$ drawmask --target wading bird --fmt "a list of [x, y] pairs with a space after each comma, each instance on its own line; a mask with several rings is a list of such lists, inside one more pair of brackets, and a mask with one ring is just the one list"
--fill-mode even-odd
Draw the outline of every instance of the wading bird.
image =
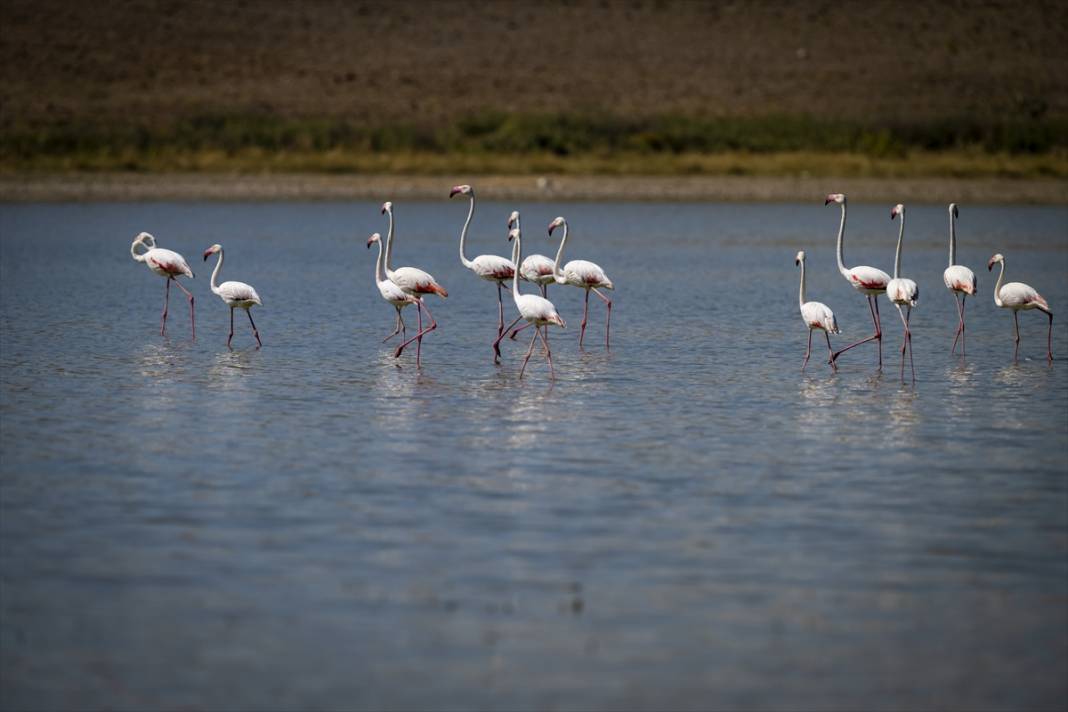
[[[165, 328], [169, 304], [169, 288], [172, 281], [183, 291], [189, 300], [191, 320], [192, 337], [195, 341], [195, 321], [194, 296], [177, 281], [177, 277], [183, 275], [194, 279], [194, 275], [183, 257], [174, 251], [156, 247], [154, 236], [146, 232], [141, 232], [135, 239], [131, 246], [131, 254], [134, 260], [145, 263], [153, 272], [166, 278], [165, 301], [161, 319], [161, 335], [165, 335]], [[139, 245], [147, 250], [141, 253], [136, 252]]]
[[[901, 352], [901, 376], [903, 380], [904, 361], [906, 349], [908, 349], [913, 382], [915, 377], [911, 339], [911, 332], [909, 323], [912, 307], [916, 306], [919, 296], [918, 285], [913, 280], [899, 277], [904, 228], [905, 224], [905, 210], [903, 204], [898, 204], [890, 211], [891, 220], [900, 215], [899, 235], [895, 253], [894, 276], [886, 287], [886, 293], [889, 300], [895, 304], [903, 323], [904, 329], [903, 342]], [[906, 312], [902, 312], [901, 307], [906, 306]]]
[[831, 309], [821, 302], [811, 301], [806, 301], [805, 296], [806, 285], [805, 262], [806, 256], [804, 251], [798, 251], [794, 262], [801, 267], [800, 289], [799, 298], [800, 310], [802, 318], [808, 328], [808, 343], [802, 368], [803, 372], [810, 357], [812, 336], [812, 331], [818, 329], [824, 331], [828, 349], [828, 364], [837, 369], [831, 357], [833, 354], [829, 337], [829, 333], [840, 334], [836, 319]]
[[375, 282], [382, 298], [394, 306], [397, 313], [397, 318], [394, 331], [382, 340], [383, 344], [394, 336], [400, 333], [403, 339], [406, 334], [406, 330], [401, 311], [410, 304], [417, 303], [417, 299], [409, 295], [385, 276], [383, 265], [383, 248], [380, 234], [376, 232], [371, 235], [367, 242], [368, 250], [374, 242], [378, 244], [378, 254], [375, 267]]
[[[539, 285], [542, 298], [547, 298], [547, 286], [555, 282], [554, 273], [554, 261], [543, 254], [532, 254], [524, 258], [519, 268], [520, 279]], [[520, 215], [518, 211], [513, 211], [509, 218], [508, 225], [509, 231], [513, 228], [520, 229]], [[510, 338], [514, 340], [519, 332], [531, 325], [527, 323], [511, 332]], [[548, 333], [543, 336], [548, 342]]]
[[606, 350], [610, 348], [609, 337], [612, 300], [600, 292], [598, 288], [614, 289], [614, 286], [601, 267], [591, 262], [583, 260], [571, 260], [561, 269], [560, 265], [569, 231], [568, 225], [564, 217], [557, 217], [549, 224], [548, 231], [551, 236], [554, 229], [563, 225], [563, 235], [554, 262], [554, 278], [557, 283], [574, 286], [585, 290], [585, 302], [583, 318], [580, 327], [580, 338], [579, 345], [581, 350], [588, 316], [588, 294], [592, 291], [606, 303]]
[[[520, 293], [518, 287], [519, 278], [517, 273], [513, 278], [513, 298], [520, 315], [508, 327], [509, 331], [520, 319], [524, 319], [530, 324], [534, 326], [535, 330], [518, 376], [522, 378], [526, 366], [532, 354], [536, 339], [541, 337], [546, 357], [550, 370], [551, 378], [556, 379], [551, 359], [551, 353], [548, 343], [542, 333], [542, 327], [546, 327], [551, 324], [565, 328], [565, 323], [549, 300], [536, 295], [525, 295]], [[513, 263], [519, 263], [521, 256], [521, 238], [519, 229], [512, 229], [509, 234], [509, 240], [513, 242]], [[498, 339], [503, 338], [503, 333]]]
[[841, 206], [841, 220], [837, 240], [837, 262], [839, 271], [854, 289], [866, 296], [876, 332], [871, 336], [845, 347], [832, 355], [832, 361], [836, 361], [842, 353], [869, 341], [878, 340], [878, 347], [879, 368], [882, 366], [882, 356], [881, 341], [882, 337], [877, 298], [879, 294], [885, 293], [890, 277], [885, 272], [869, 266], [859, 266], [849, 269], [845, 268], [843, 254], [843, 239], [847, 209], [846, 196], [842, 194], [829, 194], [825, 201], [825, 205], [835, 202]]
[[[402, 342], [394, 352], [394, 357], [399, 357], [405, 348], [413, 341], [417, 341], [417, 367], [421, 365], [421, 341], [423, 336], [436, 328], [437, 324], [421, 296], [435, 294], [445, 299], [449, 294], [428, 272], [412, 267], [402, 267], [395, 270], [391, 269], [391, 262], [394, 228], [394, 219], [392, 202], [388, 201], [382, 205], [381, 212], [389, 215], [389, 225], [387, 234], [385, 254], [385, 271], [388, 278], [405, 293], [417, 299], [418, 329], [416, 335]], [[422, 314], [424, 310], [431, 323], [425, 330], [422, 325]]]
[[450, 193], [450, 199], [457, 194], [467, 196], [470, 202], [469, 211], [460, 235], [460, 257], [462, 264], [480, 278], [484, 280], [496, 283], [498, 295], [498, 313], [497, 338], [494, 342], [494, 359], [495, 363], [499, 362], [500, 353], [499, 348], [500, 338], [503, 332], [503, 312], [502, 289], [503, 282], [513, 278], [515, 271], [515, 266], [513, 262], [503, 257], [488, 254], [480, 255], [471, 260], [467, 259], [465, 253], [465, 245], [469, 227], [473, 214], [475, 203], [475, 195], [471, 186], [465, 184], [453, 187]]
[[1046, 300], [1034, 289], [1028, 285], [1017, 282], [1012, 282], [1002, 285], [1005, 269], [1005, 258], [999, 253], [991, 257], [988, 263], [988, 270], [992, 270], [995, 263], [1001, 263], [1001, 268], [997, 282], [994, 289], [994, 302], [998, 307], [1012, 309], [1014, 320], [1014, 337], [1015, 341], [1014, 362], [1017, 358], [1020, 340], [1018, 321], [1018, 311], [1023, 310], [1037, 309], [1048, 315], [1049, 321], [1047, 359], [1052, 362], [1052, 330], [1053, 314]]
[[230, 329], [227, 345], [229, 349], [234, 333], [234, 308], [241, 308], [245, 310], [259, 348], [262, 344], [258, 331], [251, 315], [251, 308], [256, 305], [262, 305], [262, 301], [252, 286], [243, 282], [228, 281], [216, 286], [216, 280], [221, 270], [224, 259], [223, 249], [220, 244], [214, 244], [204, 252], [203, 259], [206, 261], [210, 255], [218, 253], [219, 257], [210, 279], [210, 285], [212, 292], [219, 296], [230, 308]]
[[[965, 305], [967, 296], [977, 294], [977, 281], [974, 272], [967, 267], [955, 264], [956, 246], [955, 222], [959, 212], [956, 203], [950, 203], [949, 208], [949, 221], [950, 225], [949, 242], [949, 265], [943, 275], [945, 285], [953, 294], [958, 311], [959, 322], [950, 353], [954, 352], [959, 338], [961, 342], [963, 357], [966, 348], [965, 335]], [[964, 295], [958, 299], [958, 294]]]

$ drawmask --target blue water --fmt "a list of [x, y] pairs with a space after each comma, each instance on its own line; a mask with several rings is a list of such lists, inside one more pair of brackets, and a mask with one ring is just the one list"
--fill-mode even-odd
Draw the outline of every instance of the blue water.
[[[583, 293], [554, 285], [548, 293], [569, 324], [551, 333], [556, 382], [536, 350], [522, 382], [516, 376], [527, 342], [507, 343], [501, 366], [492, 363], [497, 290], [461, 268], [456, 247], [467, 204], [398, 202], [395, 263], [428, 269], [451, 293], [427, 302], [441, 326], [424, 340], [422, 369], [381, 342], [396, 314], [377, 294], [367, 235], [386, 228], [377, 203], [195, 203], [0, 205], [0, 702], [5, 709], [1040, 709], [1064, 708], [1068, 685], [1068, 208], [961, 205], [958, 259], [978, 273], [980, 296], [968, 304], [968, 359], [949, 355], [957, 312], [940, 279], [948, 250], [945, 206], [909, 206], [903, 272], [921, 285], [914, 316], [916, 384], [899, 378], [900, 321], [883, 300], [885, 368], [877, 370], [873, 345], [851, 350], [833, 375], [818, 350], [802, 375], [806, 331], [797, 312], [797, 250], [808, 251], [808, 297], [831, 305], [843, 329], [836, 347], [871, 333], [867, 306], [834, 268], [838, 208], [819, 205], [482, 203], [477, 207], [468, 254], [508, 254], [505, 223], [511, 208], [522, 209], [526, 252], [555, 250], [544, 226], [559, 213], [573, 226], [567, 257], [598, 262], [615, 282], [611, 353], [603, 349], [604, 308], [593, 297], [585, 354], [576, 348]], [[173, 289], [166, 338], [158, 333], [164, 281], [129, 258], [129, 243], [141, 229], [186, 256], [196, 273], [197, 341], [190, 341], [187, 302]], [[1022, 312], [1020, 361], [1012, 361], [1012, 317], [991, 303], [994, 278], [983, 266], [995, 251], [1007, 255], [1007, 277], [1038, 288], [1056, 313], [1052, 367], [1045, 361], [1046, 317]], [[852, 204], [845, 262], [891, 269], [897, 228], [886, 205]], [[215, 241], [227, 250], [222, 278], [250, 282], [265, 301], [254, 313], [265, 346], [258, 350], [240, 313], [232, 351], [226, 348], [228, 309], [207, 289], [211, 265], [199, 257]]]

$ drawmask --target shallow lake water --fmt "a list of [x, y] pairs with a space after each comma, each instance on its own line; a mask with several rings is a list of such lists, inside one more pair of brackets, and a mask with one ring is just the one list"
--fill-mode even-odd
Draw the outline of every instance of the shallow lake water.
[[[813, 358], [801, 374], [806, 332], [798, 313], [796, 251], [808, 253], [808, 297], [833, 307], [843, 330], [836, 347], [871, 333], [867, 307], [834, 267], [839, 209], [813, 205], [479, 203], [467, 254], [508, 254], [505, 223], [512, 208], [523, 210], [524, 252], [554, 253], [545, 226], [559, 213], [572, 225], [566, 258], [597, 261], [615, 282], [611, 353], [603, 348], [604, 308], [593, 296], [585, 354], [576, 348], [583, 292], [555, 285], [548, 292], [569, 326], [551, 333], [556, 381], [537, 350], [522, 381], [516, 375], [527, 341], [505, 343], [503, 364], [492, 364], [497, 290], [461, 267], [456, 249], [467, 202], [397, 203], [396, 264], [426, 268], [449, 290], [449, 299], [427, 301], [440, 326], [423, 341], [422, 368], [382, 343], [396, 312], [377, 295], [367, 235], [387, 228], [377, 203], [184, 203], [2, 205], [0, 217], [0, 698], [4, 708], [225, 709], [1046, 709], [1064, 706], [1068, 684], [1068, 208], [961, 205], [957, 259], [977, 272], [980, 294], [968, 303], [968, 358], [949, 355], [957, 311], [941, 279], [948, 251], [946, 206], [909, 206], [903, 272], [920, 283], [921, 300], [913, 315], [916, 383], [899, 378], [900, 320], [882, 297], [885, 366], [879, 371], [872, 344], [848, 352], [831, 374], [816, 337]], [[158, 331], [165, 282], [129, 257], [129, 242], [142, 229], [185, 256], [196, 273], [197, 340], [190, 340], [187, 303], [173, 289], [166, 337]], [[1007, 279], [1030, 283], [1055, 311], [1052, 366], [1045, 361], [1046, 317], [1022, 312], [1020, 361], [1012, 363], [1012, 313], [994, 307], [987, 259], [997, 251], [1007, 256]], [[897, 230], [886, 205], [852, 204], [846, 233], [845, 262], [891, 269]], [[199, 257], [215, 241], [227, 249], [222, 278], [253, 283], [265, 304], [253, 312], [265, 346], [257, 349], [240, 313], [232, 350], [227, 349], [228, 309], [208, 288], [211, 266]]]

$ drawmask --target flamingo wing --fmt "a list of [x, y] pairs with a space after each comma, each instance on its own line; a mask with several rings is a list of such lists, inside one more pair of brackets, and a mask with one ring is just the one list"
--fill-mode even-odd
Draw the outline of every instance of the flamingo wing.
[[574, 260], [567, 263], [563, 270], [568, 283], [583, 287], [599, 287], [614, 290], [614, 286], [601, 267], [594, 263], [583, 260]]
[[390, 275], [390, 279], [403, 290], [410, 295], [431, 294], [437, 294], [443, 297], [447, 297], [447, 291], [437, 283], [433, 276], [422, 270], [410, 267], [403, 267], [396, 270]]
[[550, 258], [540, 254], [533, 254], [525, 258], [520, 267], [520, 277], [527, 281], [537, 283], [552, 282], [553, 269], [554, 263]]
[[471, 269], [480, 277], [492, 281], [497, 281], [506, 279], [510, 279], [514, 276], [515, 266], [513, 262], [503, 257], [492, 255], [480, 255], [472, 261]]
[[965, 266], [959, 265], [953, 265], [945, 270], [943, 275], [944, 283], [949, 290], [956, 292], [961, 292], [969, 295], [973, 295], [977, 293], [977, 280], [973, 271]]
[[881, 270], [867, 266], [858, 266], [848, 270], [848, 279], [855, 289], [879, 292], [885, 291], [887, 285], [890, 281], [890, 276]]
[[159, 274], [169, 276], [185, 275], [193, 278], [193, 273], [185, 260], [180, 254], [170, 250], [161, 248], [154, 248], [145, 253], [145, 261], [153, 271]]
[[822, 329], [831, 333], [838, 334], [839, 330], [835, 316], [832, 310], [823, 303], [814, 302], [806, 302], [801, 308], [802, 317], [808, 327]]
[[250, 285], [242, 282], [234, 281], [227, 281], [218, 286], [218, 294], [229, 303], [230, 302], [262, 304], [261, 300], [254, 288]]
[[1049, 312], [1048, 302], [1033, 288], [1026, 284], [1017, 282], [1011, 282], [1002, 286], [999, 296], [1005, 307], [1017, 309], [1028, 309], [1039, 308]]

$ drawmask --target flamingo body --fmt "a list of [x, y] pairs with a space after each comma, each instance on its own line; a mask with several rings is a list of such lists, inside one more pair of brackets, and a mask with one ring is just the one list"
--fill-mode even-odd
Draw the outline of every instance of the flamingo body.
[[846, 270], [845, 277], [854, 288], [859, 292], [866, 295], [877, 295], [886, 293], [888, 284], [891, 279], [887, 273], [879, 269], [867, 266], [859, 266]]
[[543, 286], [547, 286], [554, 283], [555, 279], [553, 273], [553, 260], [541, 254], [534, 254], [525, 258], [520, 267], [520, 278], [526, 281]]
[[514, 264], [506, 258], [494, 255], [484, 254], [473, 258], [468, 266], [475, 275], [485, 280], [498, 283], [503, 281], [512, 279], [515, 269]]
[[[183, 275], [194, 279], [194, 274], [181, 254], [173, 251], [156, 247], [155, 238], [147, 232], [140, 232], [131, 244], [130, 252], [134, 261], [143, 262], [154, 273], [166, 278], [164, 307], [161, 317], [161, 336], [165, 334], [165, 329], [169, 306], [169, 289], [172, 280], [186, 296], [190, 305], [192, 337], [195, 341], [195, 314], [194, 297], [176, 278]], [[139, 247], [144, 248], [145, 252], [138, 252]]]
[[424, 295], [435, 294], [444, 298], [448, 296], [447, 291], [438, 283], [432, 275], [420, 269], [411, 267], [402, 267], [395, 270], [389, 270], [388, 274], [391, 281], [405, 293], [411, 296], [419, 297]]
[[601, 267], [594, 263], [583, 260], [571, 260], [562, 267], [562, 277], [558, 275], [555, 280], [559, 283], [587, 289], [594, 288], [614, 289], [613, 284]]
[[253, 287], [249, 284], [237, 281], [228, 281], [216, 286], [216, 280], [221, 270], [224, 259], [224, 253], [221, 245], [215, 244], [206, 250], [203, 256], [205, 261], [213, 254], [217, 253], [219, 257], [211, 276], [210, 285], [212, 292], [219, 296], [222, 301], [230, 307], [230, 332], [226, 346], [230, 347], [234, 333], [233, 322], [233, 313], [235, 308], [240, 308], [245, 310], [250, 322], [258, 347], [263, 346], [251, 314], [251, 307], [258, 305], [262, 305], [262, 301]]
[[840, 332], [834, 313], [828, 306], [823, 303], [814, 301], [809, 301], [799, 306], [803, 320], [810, 330], [822, 330], [831, 334], [839, 334]]
[[1014, 360], [1018, 357], [1019, 339], [1018, 312], [1037, 309], [1046, 314], [1049, 320], [1049, 324], [1047, 340], [1047, 359], [1052, 363], [1052, 330], [1053, 314], [1046, 299], [1041, 296], [1035, 289], [1025, 283], [1013, 282], [1002, 284], [1005, 270], [1005, 258], [1000, 253], [995, 255], [988, 261], [988, 270], [992, 270], [995, 263], [1001, 263], [1001, 268], [997, 282], [994, 289], [994, 301], [996, 306], [1009, 309], [1013, 312], [1014, 322], [1014, 337], [1015, 343]]
[[142, 254], [145, 262], [149, 269], [158, 275], [166, 277], [175, 277], [181, 275], [193, 278], [194, 274], [183, 257], [178, 253], [164, 248], [153, 248]]
[[907, 306], [913, 307], [917, 305], [919, 294], [918, 285], [913, 280], [905, 278], [893, 278], [886, 286], [885, 291], [889, 300], [896, 305]]
[[977, 278], [973, 271], [967, 267], [960, 265], [952, 265], [945, 270], [943, 276], [945, 286], [952, 292], [968, 295], [975, 295], [977, 292]]

